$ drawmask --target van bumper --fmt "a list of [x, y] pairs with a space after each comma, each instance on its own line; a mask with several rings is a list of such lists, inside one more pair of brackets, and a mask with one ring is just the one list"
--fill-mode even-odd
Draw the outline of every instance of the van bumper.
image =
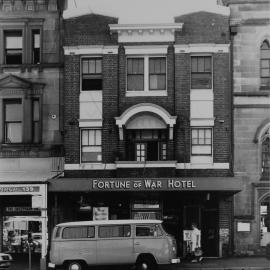
[[51, 269], [55, 269], [56, 265], [50, 262], [48, 264], [48, 268]]
[[175, 259], [171, 259], [171, 264], [175, 264], [180, 263], [180, 258], [173, 258]]

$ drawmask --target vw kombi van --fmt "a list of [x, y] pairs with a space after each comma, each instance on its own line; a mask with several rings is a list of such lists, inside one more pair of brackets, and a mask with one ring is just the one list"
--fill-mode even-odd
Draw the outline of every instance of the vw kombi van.
[[82, 270], [87, 266], [110, 265], [135, 265], [137, 270], [154, 270], [159, 265], [171, 264], [181, 262], [177, 257], [176, 242], [174, 238], [165, 232], [162, 226], [162, 221], [156, 220], [112, 220], [108, 221], [91, 221], [73, 222], [58, 224], [54, 229], [51, 242], [49, 268], [56, 268], [63, 265], [68, 270]]

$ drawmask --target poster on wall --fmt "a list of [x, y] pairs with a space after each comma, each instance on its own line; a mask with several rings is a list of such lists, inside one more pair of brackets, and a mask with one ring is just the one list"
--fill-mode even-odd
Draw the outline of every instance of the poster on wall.
[[109, 218], [109, 208], [107, 207], [93, 207], [93, 220], [108, 220]]

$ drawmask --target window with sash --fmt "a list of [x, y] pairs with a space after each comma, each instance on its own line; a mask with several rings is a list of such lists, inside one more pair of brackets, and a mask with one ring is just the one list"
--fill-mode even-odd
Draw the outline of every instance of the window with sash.
[[102, 134], [101, 129], [82, 129], [81, 132], [81, 161], [82, 163], [93, 162], [101, 162], [102, 160]]
[[22, 127], [23, 114], [22, 105], [22, 100], [20, 99], [11, 99], [9, 100], [4, 100], [4, 143], [9, 144], [22, 143], [23, 136]]
[[81, 63], [81, 68], [82, 72], [81, 73], [81, 90], [84, 91], [102, 90], [103, 86], [102, 71], [102, 58], [82, 58]]
[[166, 82], [167, 72], [166, 61], [166, 57], [155, 57], [144, 56], [140, 57], [127, 57], [127, 91], [153, 91], [166, 90], [167, 87]]
[[16, 31], [12, 30], [13, 31], [4, 31], [4, 36], [5, 44], [4, 42], [5, 50], [5, 64], [22, 64], [23, 54], [23, 42], [22, 31], [20, 30]]
[[211, 89], [212, 87], [212, 57], [210, 56], [191, 56], [191, 88], [194, 89]]
[[194, 155], [212, 155], [212, 128], [192, 128], [191, 131], [191, 154]]
[[262, 180], [270, 180], [270, 130], [268, 129], [265, 133], [262, 140]]

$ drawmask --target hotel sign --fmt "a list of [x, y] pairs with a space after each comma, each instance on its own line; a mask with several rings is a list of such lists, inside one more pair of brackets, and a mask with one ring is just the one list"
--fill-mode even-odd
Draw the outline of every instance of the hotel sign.
[[161, 180], [157, 179], [136, 179], [132, 180], [126, 179], [114, 179], [116, 180], [108, 179], [110, 180], [102, 179], [92, 179], [92, 186], [91, 190], [99, 191], [112, 190], [191, 190], [197, 187], [193, 180], [165, 179], [165, 182], [162, 178]]

